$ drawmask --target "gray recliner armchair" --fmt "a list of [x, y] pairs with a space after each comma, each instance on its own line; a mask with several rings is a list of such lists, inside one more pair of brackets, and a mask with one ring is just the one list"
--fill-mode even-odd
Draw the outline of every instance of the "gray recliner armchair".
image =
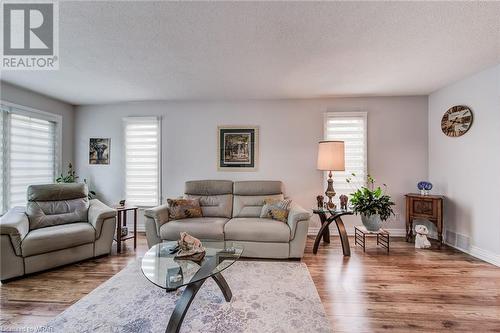
[[31, 185], [28, 189], [28, 200], [26, 208], [22, 207], [13, 208], [0, 219], [0, 277], [2, 281], [59, 266], [110, 253], [116, 224], [116, 211], [96, 199], [89, 200], [87, 185], [78, 183], [67, 184]]

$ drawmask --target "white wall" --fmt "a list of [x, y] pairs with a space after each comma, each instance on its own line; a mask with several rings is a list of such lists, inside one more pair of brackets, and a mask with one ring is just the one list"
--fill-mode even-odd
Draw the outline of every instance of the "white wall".
[[[427, 178], [427, 97], [407, 97], [349, 98], [301, 100], [229, 102], [144, 102], [91, 106], [76, 107], [75, 150], [76, 167], [80, 175], [89, 179], [102, 199], [110, 204], [124, 197], [122, 118], [128, 116], [162, 115], [163, 148], [162, 185], [164, 198], [182, 194], [184, 181], [195, 179], [223, 179], [240, 180], [257, 179], [280, 180], [284, 182], [287, 195], [306, 208], [312, 208], [315, 203], [315, 197], [324, 191], [322, 173], [316, 170], [317, 141], [323, 138], [323, 112], [328, 111], [368, 111], [369, 170], [375, 177], [388, 184], [397, 204], [398, 221], [393, 221], [386, 227], [400, 229], [404, 228], [402, 204], [404, 193], [415, 190], [416, 181]], [[260, 125], [260, 149], [259, 168], [257, 172], [217, 172], [217, 125]], [[88, 165], [88, 142], [90, 137], [111, 137], [111, 164], [107, 166]]]
[[[481, 258], [500, 265], [500, 133], [500, 64], [437, 91], [429, 96], [429, 171], [430, 181], [435, 185], [435, 192], [446, 196], [445, 209], [445, 236], [448, 243]], [[470, 130], [464, 135], [457, 138], [447, 137], [442, 133], [440, 124], [443, 114], [449, 107], [460, 104], [467, 105], [472, 109], [474, 118]]]
[[0, 81], [0, 99], [6, 101], [62, 116], [62, 165], [65, 171], [66, 170], [68, 163], [74, 160], [73, 148], [74, 130], [74, 109], [73, 105], [39, 94], [35, 92]]

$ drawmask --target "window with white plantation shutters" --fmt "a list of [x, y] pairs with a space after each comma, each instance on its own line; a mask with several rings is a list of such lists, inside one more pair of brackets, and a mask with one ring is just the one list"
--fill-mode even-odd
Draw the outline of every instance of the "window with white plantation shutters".
[[2, 141], [0, 145], [0, 164], [2, 172], [1, 183], [1, 209], [2, 213], [15, 206], [26, 206], [27, 189], [29, 185], [54, 183], [58, 168], [58, 161], [59, 157], [57, 139], [58, 141], [58, 125], [57, 116], [53, 117], [42, 112], [27, 111], [19, 107], [2, 105], [2, 112], [0, 129]]
[[127, 203], [142, 207], [150, 207], [158, 205], [160, 201], [160, 141], [161, 136], [160, 121], [157, 117], [130, 117], [124, 119], [125, 154], [126, 196]]
[[[324, 139], [329, 140], [337, 140], [345, 142], [345, 171], [337, 171], [333, 172], [333, 182], [337, 200], [341, 194], [350, 195], [355, 189], [366, 185], [367, 167], [367, 116], [366, 112], [326, 112], [325, 117]], [[351, 183], [346, 182], [346, 178], [351, 178]], [[351, 175], [353, 172], [356, 176]]]
[[56, 161], [55, 146], [55, 123], [45, 120], [38, 119], [21, 115], [12, 114], [10, 118], [9, 135], [9, 183], [8, 187], [9, 191], [9, 207], [20, 206], [25, 205], [27, 189], [28, 185], [41, 184], [48, 184], [54, 182]]

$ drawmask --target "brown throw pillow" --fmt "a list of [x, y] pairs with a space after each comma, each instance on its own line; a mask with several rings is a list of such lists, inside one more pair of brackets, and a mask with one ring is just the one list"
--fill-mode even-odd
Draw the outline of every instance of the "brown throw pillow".
[[202, 217], [202, 211], [200, 206], [199, 199], [167, 199], [169, 207], [169, 220], [176, 220], [188, 218]]
[[271, 218], [275, 220], [281, 221], [286, 223], [288, 219], [289, 211], [288, 209], [272, 208], [269, 213]]
[[272, 209], [283, 209], [287, 210], [290, 208], [291, 202], [293, 200], [289, 199], [280, 200], [276, 199], [269, 198], [264, 200], [264, 206], [263, 206], [261, 211], [260, 218], [271, 218], [270, 211]]

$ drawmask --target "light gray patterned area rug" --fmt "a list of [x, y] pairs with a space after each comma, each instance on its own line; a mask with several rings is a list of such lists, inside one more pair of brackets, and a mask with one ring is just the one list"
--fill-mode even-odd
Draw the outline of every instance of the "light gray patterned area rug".
[[[230, 302], [226, 302], [219, 288], [212, 279], [208, 279], [197, 294], [187, 313], [180, 332], [215, 332], [219, 333], [254, 332], [298, 333], [303, 332], [332, 332], [330, 325], [316, 289], [305, 264], [294, 262], [273, 262], [239, 261], [223, 272], [234, 296]], [[140, 260], [131, 264], [52, 320], [46, 326], [49, 332], [135, 332], [165, 332], [168, 320], [183, 289], [169, 293], [155, 286], [144, 277], [140, 268]]]

